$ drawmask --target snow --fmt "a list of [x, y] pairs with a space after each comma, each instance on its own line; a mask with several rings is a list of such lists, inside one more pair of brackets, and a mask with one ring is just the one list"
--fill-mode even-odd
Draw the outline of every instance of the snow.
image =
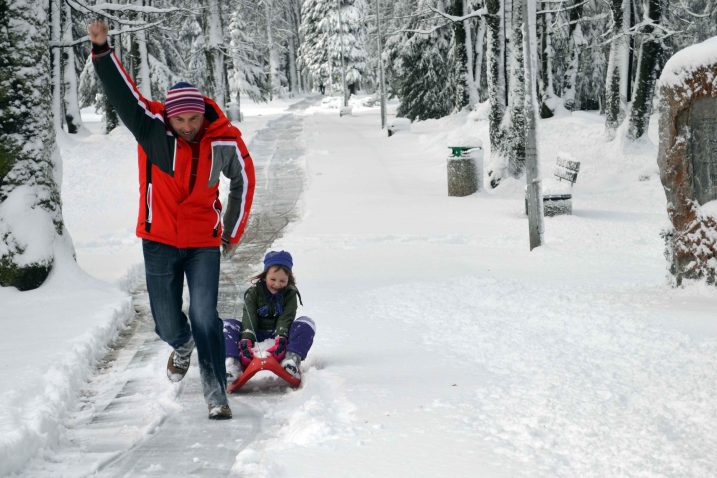
[[[582, 162], [573, 193], [573, 215], [545, 218], [545, 246], [529, 251], [527, 219], [523, 212], [524, 183], [513, 180], [464, 198], [447, 197], [446, 163], [453, 141], [474, 138], [489, 146], [485, 114], [467, 113], [417, 123], [389, 138], [380, 129], [380, 111], [360, 98], [352, 100], [353, 116], [338, 117], [340, 98], [332, 96], [303, 111], [286, 109], [292, 101], [242, 105], [246, 121], [240, 126], [248, 143], [275, 118], [294, 113], [302, 120], [302, 161], [305, 179], [299, 217], [272, 246], [291, 251], [304, 306], [299, 312], [315, 319], [319, 335], [305, 364], [302, 387], [277, 396], [250, 392], [229, 398], [235, 418], [220, 425], [206, 420], [204, 403], [179, 404], [175, 387], [163, 375], [168, 348], [160, 343], [148, 366], [125, 373], [144, 379], [149, 403], [136, 407], [135, 426], [110, 431], [138, 447], [151, 443], [174, 418], [195, 416], [197, 438], [187, 448], [187, 458], [196, 468], [221, 459], [229, 447], [231, 472], [244, 478], [342, 476], [429, 477], [714, 476], [717, 472], [717, 375], [716, 289], [697, 282], [675, 290], [669, 284], [660, 231], [669, 223], [656, 163], [656, 121], [652, 121], [648, 140], [635, 144], [604, 141], [604, 118], [589, 112], [562, 113], [539, 124], [540, 169], [550, 175], [559, 152]], [[137, 195], [135, 145], [125, 128], [101, 136], [97, 119], [83, 113], [84, 134], [58, 136], [63, 160], [63, 215], [76, 247], [78, 267], [64, 256], [46, 285], [32, 293], [0, 288], [4, 334], [0, 335], [0, 475], [31, 470], [55, 470], [54, 477], [91, 475], [113, 450], [72, 461], [59, 451], [76, 425], [67, 419], [96, 362], [133, 313], [129, 292], [141, 276], [141, 248], [134, 234]], [[174, 464], [155, 461], [142, 470], [141, 477], [168, 474]], [[183, 384], [198, 388], [198, 370], [193, 366]], [[209, 430], [217, 430], [227, 439], [203, 440]], [[129, 380], [109, 375], [107, 382]]]
[[661, 85], [665, 87], [673, 87], [683, 85], [686, 80], [698, 69], [702, 67], [717, 64], [717, 37], [712, 37], [700, 43], [685, 48], [677, 52], [668, 60], [663, 69], [659, 80]]

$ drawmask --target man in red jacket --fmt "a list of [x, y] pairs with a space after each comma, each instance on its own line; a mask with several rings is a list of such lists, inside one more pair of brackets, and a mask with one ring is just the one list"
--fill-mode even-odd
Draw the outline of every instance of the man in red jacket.
[[[126, 126], [138, 141], [140, 193], [139, 214], [136, 233], [142, 239], [148, 292], [157, 335], [173, 348], [167, 364], [167, 376], [172, 381], [180, 381], [188, 371], [192, 351], [196, 345], [204, 396], [209, 408], [209, 419], [231, 419], [226, 393], [225, 356], [222, 323], [217, 311], [220, 247], [229, 255], [239, 241], [247, 222], [252, 202], [255, 184], [253, 163], [238, 129], [231, 124], [214, 101], [201, 95], [197, 88], [187, 83], [179, 83], [169, 90], [164, 104], [143, 97], [107, 43], [108, 27], [103, 21], [93, 21], [88, 27], [93, 63], [109, 100]], [[231, 181], [226, 210], [223, 215], [219, 194], [220, 171]], [[185, 274], [189, 291], [189, 318], [182, 312], [182, 296]]]

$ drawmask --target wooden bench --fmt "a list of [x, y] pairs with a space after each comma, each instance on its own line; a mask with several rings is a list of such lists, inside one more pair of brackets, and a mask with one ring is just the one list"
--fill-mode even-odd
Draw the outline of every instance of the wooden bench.
[[407, 118], [397, 118], [387, 121], [387, 127], [388, 137], [390, 137], [399, 131], [406, 131], [410, 130], [411, 125], [411, 121]]
[[[553, 171], [553, 177], [544, 180], [542, 189], [544, 212], [544, 216], [552, 216], [565, 214], [572, 215], [572, 188], [576, 181], [580, 167], [580, 162], [575, 160], [565, 153], [558, 153], [555, 167]], [[525, 212], [527, 215], [527, 196], [526, 194], [525, 207]]]

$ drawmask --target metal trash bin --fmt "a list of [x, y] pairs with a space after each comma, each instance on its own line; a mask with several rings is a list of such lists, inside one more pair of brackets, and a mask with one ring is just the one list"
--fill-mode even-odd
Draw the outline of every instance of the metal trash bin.
[[474, 193], [482, 189], [483, 177], [483, 153], [482, 146], [450, 146], [452, 153], [447, 160], [448, 194], [450, 196], [463, 197]]

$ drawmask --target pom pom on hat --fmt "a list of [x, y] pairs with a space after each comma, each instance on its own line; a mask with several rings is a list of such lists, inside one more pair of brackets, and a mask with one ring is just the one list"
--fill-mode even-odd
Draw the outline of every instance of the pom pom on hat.
[[293, 262], [292, 257], [290, 253], [282, 250], [283, 251], [271, 251], [266, 254], [264, 258], [264, 271], [268, 270], [270, 267], [275, 265], [279, 266], [283, 266], [291, 271], [293, 266]]
[[167, 93], [165, 103], [165, 111], [168, 118], [186, 113], [199, 113], [204, 114], [205, 110], [205, 105], [203, 96], [197, 88], [190, 84], [185, 82], [180, 82], [171, 87]]

